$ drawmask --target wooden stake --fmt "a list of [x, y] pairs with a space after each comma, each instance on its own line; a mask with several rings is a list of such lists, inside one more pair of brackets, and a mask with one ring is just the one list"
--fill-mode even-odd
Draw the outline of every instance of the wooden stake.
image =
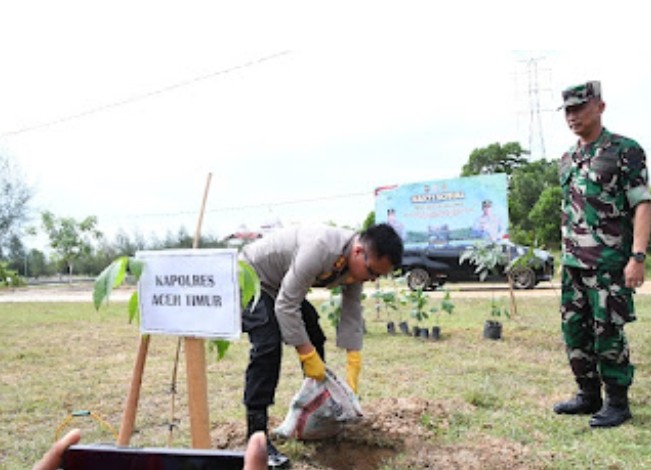
[[205, 352], [205, 343], [203, 339], [186, 337], [184, 343], [186, 357], [187, 379], [189, 398], [188, 398], [192, 444], [192, 448], [211, 448], [209, 429], [209, 415], [207, 393], [207, 386]]
[[[188, 391], [189, 395], [188, 401], [189, 405], [192, 448], [211, 448], [209, 429], [209, 410], [208, 406], [205, 349], [205, 340], [197, 338], [186, 338], [184, 343], [185, 349]], [[211, 179], [211, 174], [209, 172], [193, 243], [193, 248], [198, 248], [201, 235], [201, 227]]]
[[142, 335], [140, 341], [133, 373], [130, 388], [126, 402], [121, 425], [117, 441], [117, 446], [128, 446], [132, 435], [137, 411], [141, 386], [142, 380], [150, 339], [150, 335]]
[[[509, 289], [510, 297], [510, 312], [511, 318], [515, 318], [517, 315], [517, 310], [516, 301], [514, 293], [513, 283], [512, 278], [510, 273], [507, 273], [507, 277]], [[508, 265], [512, 264], [511, 263], [511, 251], [509, 248], [508, 253]]]
[[508, 281], [510, 296], [510, 312], [511, 318], [515, 318], [517, 315], [517, 308], [516, 301], [514, 293], [513, 283], [510, 275], [508, 275]]
[[171, 400], [170, 419], [168, 431], [168, 447], [172, 447], [173, 443], [173, 439], [174, 429], [176, 425], [175, 422], [175, 400], [177, 392], [177, 375], [178, 367], [181, 345], [181, 340], [179, 337], [178, 339], [173, 370], [171, 384], [170, 388]]
[[206, 185], [200, 211], [199, 217], [195, 231], [193, 243], [193, 247], [194, 249], [198, 248], [199, 243], [201, 235], [201, 229], [205, 207], [208, 195], [211, 179], [212, 174], [209, 172], [207, 179]]

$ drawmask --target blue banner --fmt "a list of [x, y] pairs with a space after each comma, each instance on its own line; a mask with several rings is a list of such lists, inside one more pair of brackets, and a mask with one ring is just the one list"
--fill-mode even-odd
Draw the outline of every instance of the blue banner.
[[376, 188], [375, 215], [377, 223], [385, 222], [391, 224], [401, 236], [405, 244], [424, 244], [433, 246], [464, 245], [480, 240], [489, 241], [498, 241], [508, 237], [508, 219], [507, 176], [501, 173], [442, 180], [435, 180], [396, 186]]

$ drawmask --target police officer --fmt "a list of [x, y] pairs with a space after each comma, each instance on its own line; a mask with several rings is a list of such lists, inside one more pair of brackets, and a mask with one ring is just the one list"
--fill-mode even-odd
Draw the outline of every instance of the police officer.
[[[306, 376], [321, 380], [325, 379], [324, 350], [325, 336], [319, 324], [317, 311], [305, 298], [310, 288], [342, 286], [341, 318], [337, 330], [337, 346], [347, 351], [347, 382], [356, 394], [358, 390], [358, 379], [361, 367], [361, 352], [363, 336], [363, 324], [361, 300], [363, 282], [388, 274], [401, 265], [403, 245], [400, 237], [389, 224], [378, 224], [360, 233], [345, 229], [321, 225], [281, 229], [245, 247], [242, 256], [253, 268], [259, 276], [262, 289], [261, 298], [253, 309], [246, 308], [242, 317], [243, 331], [247, 332], [251, 343], [249, 364], [246, 373], [244, 401], [247, 411], [248, 436], [258, 431], [267, 432], [268, 418], [267, 409], [273, 403], [280, 372], [283, 342], [295, 348]], [[267, 439], [268, 462], [270, 467], [287, 467], [289, 460]]]
[[492, 211], [493, 204], [491, 200], [484, 200], [481, 205], [482, 213], [476, 220], [473, 227], [475, 234], [484, 239], [493, 242], [497, 242], [502, 238], [503, 232], [503, 228], [500, 220]]
[[[562, 191], [562, 294], [561, 305], [562, 329], [570, 366], [579, 389], [574, 398], [554, 405], [554, 412], [561, 414], [594, 414], [588, 423], [594, 428], [618, 426], [631, 418], [627, 392], [633, 380], [634, 368], [629, 359], [629, 348], [624, 331], [624, 324], [635, 320], [633, 293], [644, 281], [646, 251], [651, 223], [651, 206], [645, 152], [634, 140], [610, 132], [602, 125], [601, 118], [605, 108], [599, 81], [591, 81], [565, 89], [562, 94], [567, 125], [578, 137], [578, 142], [563, 155], [560, 162], [560, 176]], [[605, 401], [601, 393], [602, 383], [605, 387]]]

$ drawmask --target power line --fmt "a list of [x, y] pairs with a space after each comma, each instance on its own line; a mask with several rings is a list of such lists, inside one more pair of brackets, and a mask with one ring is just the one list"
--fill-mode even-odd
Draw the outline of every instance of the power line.
[[[260, 203], [255, 203], [236, 206], [222, 207], [214, 209], [207, 209], [205, 213], [216, 213], [249, 209], [268, 208], [308, 203], [321, 202], [330, 200], [369, 196], [373, 196], [373, 191], [367, 191], [365, 192], [339, 194], [309, 198], [288, 200], [283, 201]], [[124, 216], [121, 218], [164, 217], [170, 217], [184, 215], [191, 215], [196, 214], [196, 210], [183, 211], [163, 213], [158, 213], [140, 214]]]
[[217, 71], [172, 84], [153, 91], [137, 95], [132, 97], [98, 106], [79, 113], [61, 117], [54, 120], [21, 128], [16, 130], [0, 134], [0, 138], [8, 137], [58, 125], [67, 122], [85, 117], [147, 99], [201, 82], [207, 80], [239, 70], [249, 68], [280, 57], [289, 53], [289, 51], [283, 51], [278, 53], [266, 56], [225, 69]]

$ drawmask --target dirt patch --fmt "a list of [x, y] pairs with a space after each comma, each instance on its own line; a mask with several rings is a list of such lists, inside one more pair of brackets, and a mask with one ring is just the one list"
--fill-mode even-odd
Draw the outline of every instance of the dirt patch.
[[[393, 398], [363, 404], [364, 416], [361, 420], [346, 427], [342, 433], [333, 439], [311, 442], [301, 446], [292, 446], [291, 441], [279, 442], [279, 447], [291, 456], [294, 470], [314, 470], [318, 469], [341, 470], [376, 470], [387, 466], [391, 468], [440, 469], [532, 469], [530, 450], [519, 443], [487, 436], [477, 436], [470, 445], [445, 445], [442, 438], [449, 426], [452, 416], [456, 413], [472, 413], [472, 406], [463, 402], [445, 403], [416, 398]], [[211, 436], [215, 447], [224, 449], [244, 448], [245, 430], [244, 423], [228, 423], [212, 430]], [[280, 423], [272, 422], [272, 427]]]

